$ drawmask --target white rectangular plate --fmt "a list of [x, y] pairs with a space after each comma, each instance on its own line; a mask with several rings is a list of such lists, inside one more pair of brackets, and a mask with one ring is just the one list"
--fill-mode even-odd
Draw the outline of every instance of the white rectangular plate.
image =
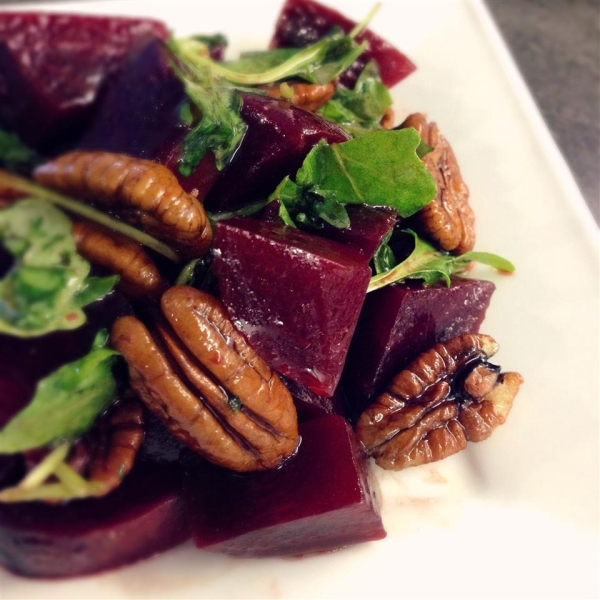
[[[371, 27], [404, 51], [418, 64], [418, 71], [394, 89], [398, 119], [413, 110], [429, 113], [453, 145], [468, 184], [477, 218], [478, 249], [496, 252], [515, 261], [518, 271], [511, 277], [480, 271], [498, 285], [482, 331], [493, 335], [502, 347], [497, 361], [507, 370], [519, 370], [526, 379], [508, 421], [490, 439], [444, 462], [399, 473], [377, 471], [383, 498], [383, 516], [388, 538], [330, 554], [300, 559], [240, 560], [198, 552], [189, 544], [138, 565], [97, 576], [61, 582], [36, 582], [0, 573], [0, 598], [345, 598], [578, 598], [599, 596], [598, 491], [598, 406], [599, 326], [597, 230], [572, 179], [488, 15], [481, 3], [465, 1], [386, 1]], [[165, 20], [177, 35], [221, 31], [230, 38], [232, 57], [241, 49], [264, 48], [281, 4], [280, 0], [199, 2], [170, 0], [30, 4], [29, 9], [150, 16]], [[372, 5], [368, 0], [329, 2], [353, 18], [360, 19]]]

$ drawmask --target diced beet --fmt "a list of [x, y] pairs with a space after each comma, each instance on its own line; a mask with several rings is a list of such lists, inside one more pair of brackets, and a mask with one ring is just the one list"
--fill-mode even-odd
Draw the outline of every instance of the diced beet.
[[380, 394], [393, 377], [420, 354], [439, 342], [445, 341], [461, 334], [478, 332], [495, 287], [492, 282], [480, 280], [454, 278], [450, 287], [440, 284], [428, 287], [415, 283], [387, 286], [367, 295], [350, 349], [344, 371], [343, 384], [357, 414], [362, 412], [371, 399]]
[[209, 551], [244, 556], [298, 555], [332, 550], [361, 542], [382, 539], [385, 535], [376, 501], [369, 484], [368, 466], [350, 427], [341, 416], [329, 416], [304, 423], [300, 428], [302, 440], [298, 453], [280, 469], [242, 476], [211, 466], [187, 473], [184, 482], [184, 496], [191, 519], [192, 535], [196, 546]]
[[349, 245], [358, 249], [363, 253], [367, 260], [371, 259], [384, 238], [392, 231], [398, 219], [397, 211], [390, 207], [379, 207], [364, 205], [346, 205], [350, 221], [350, 227], [342, 229], [327, 225], [319, 234], [333, 240]]
[[219, 222], [215, 228], [214, 269], [223, 301], [235, 323], [261, 357], [273, 368], [319, 395], [331, 397], [337, 385], [365, 295], [371, 272], [365, 258], [355, 249], [287, 227], [245, 218]]
[[325, 397], [316, 394], [306, 387], [301, 385], [286, 377], [281, 376], [291, 394], [297, 411], [299, 423], [328, 415], [345, 415], [346, 409], [346, 404], [345, 397], [339, 385], [331, 397]]
[[80, 130], [99, 91], [107, 76], [116, 71], [130, 47], [140, 38], [157, 37], [167, 40], [169, 33], [164, 24], [153, 20], [40, 13], [2, 12], [0, 16], [0, 127], [17, 133], [25, 142], [38, 148], [49, 149], [60, 139], [74, 138]]
[[[287, 0], [283, 7], [277, 22], [275, 33], [270, 45], [272, 48], [285, 47], [304, 47], [314, 43], [330, 32], [335, 26], [340, 28], [347, 34], [355, 27], [356, 23], [334, 10], [311, 0]], [[341, 82], [348, 87], [353, 87], [364, 66], [371, 60], [375, 61], [379, 68], [382, 80], [387, 87], [392, 87], [415, 70], [415, 65], [403, 54], [392, 45], [368, 29], [355, 38], [358, 42], [367, 41], [369, 45], [367, 49], [342, 76]]]
[[288, 102], [254, 94], [244, 94], [241, 115], [248, 127], [245, 137], [231, 162], [222, 173], [215, 185], [206, 198], [206, 208], [212, 211], [221, 211], [230, 210], [265, 198], [272, 192], [285, 176], [295, 174], [310, 150], [322, 139], [329, 143], [347, 142], [349, 135], [336, 125], [314, 114], [292, 105]]
[[0, 504], [0, 562], [11, 571], [31, 577], [68, 577], [92, 573], [128, 564], [166, 550], [188, 539], [190, 534], [181, 494], [181, 475], [177, 469], [153, 466], [129, 475], [119, 488], [104, 498], [75, 501], [63, 506], [55, 506], [36, 503]]

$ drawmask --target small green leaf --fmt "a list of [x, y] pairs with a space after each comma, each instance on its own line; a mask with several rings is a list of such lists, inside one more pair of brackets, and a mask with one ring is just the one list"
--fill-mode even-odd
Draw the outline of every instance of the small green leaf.
[[369, 62], [359, 76], [353, 89], [346, 88], [342, 85], [338, 85], [334, 96], [319, 112], [323, 117], [339, 125], [354, 136], [360, 135], [370, 131], [382, 129], [380, 122], [387, 110], [392, 104], [392, 98], [387, 88], [381, 80], [376, 62]]
[[85, 433], [92, 425], [97, 417], [108, 408], [115, 399], [117, 392], [117, 385], [112, 372], [112, 366], [118, 353], [107, 347], [108, 333], [104, 329], [96, 337], [89, 353], [76, 361], [64, 365], [43, 379], [38, 383], [34, 397], [30, 404], [16, 415], [0, 432], [0, 454], [12, 454], [43, 447], [55, 443], [73, 440]]
[[59, 210], [44, 201], [30, 199], [17, 202], [0, 212], [0, 242], [14, 257], [14, 265], [0, 282], [0, 332], [21, 337], [39, 336], [57, 330], [77, 328], [85, 322], [84, 306], [103, 297], [110, 292], [118, 279], [114, 277], [89, 278], [90, 264], [77, 254], [70, 220]]
[[394, 207], [402, 217], [410, 216], [428, 204], [437, 193], [436, 183], [417, 155], [416, 150], [422, 140], [416, 130], [411, 128], [397, 131], [374, 131], [343, 143], [328, 145], [323, 139], [311, 149], [297, 173], [294, 181], [287, 176], [268, 198], [281, 200], [294, 220], [301, 215], [309, 220], [320, 219], [341, 225], [350, 221], [343, 217], [339, 206], [354, 203]]
[[36, 151], [25, 145], [15, 134], [11, 134], [1, 129], [0, 130], [0, 167], [6, 168], [8, 171], [26, 174], [31, 171], [33, 167], [40, 162], [40, 158]]
[[367, 291], [372, 291], [393, 283], [398, 283], [408, 279], [420, 279], [427, 285], [443, 282], [449, 286], [451, 282], [451, 276], [465, 270], [471, 262], [479, 262], [507, 272], [514, 272], [514, 266], [510, 261], [492, 253], [478, 252], [471, 252], [458, 256], [449, 255], [441, 252], [423, 240], [413, 230], [405, 230], [404, 233], [413, 237], [414, 241], [414, 250], [404, 261], [387, 271], [380, 272], [371, 278]]

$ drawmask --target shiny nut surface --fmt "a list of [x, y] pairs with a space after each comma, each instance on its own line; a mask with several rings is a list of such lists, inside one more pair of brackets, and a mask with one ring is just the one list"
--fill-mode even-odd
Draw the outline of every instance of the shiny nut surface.
[[212, 240], [212, 230], [202, 205], [197, 199], [184, 191], [171, 171], [162, 165], [153, 162], [124, 155], [105, 152], [71, 152], [43, 164], [35, 170], [34, 177], [41, 184], [83, 200], [87, 200], [114, 211], [133, 224], [141, 226], [144, 231], [166, 242], [183, 255], [191, 258], [200, 257], [208, 251]]
[[118, 287], [126, 295], [139, 299], [158, 299], [167, 286], [166, 282], [157, 267], [141, 245], [130, 239], [92, 223], [84, 221], [78, 221], [73, 224], [73, 232], [78, 253], [94, 265], [100, 266], [120, 276]]
[[[290, 98], [285, 97], [293, 104], [298, 107], [311, 112], [315, 112], [325, 105], [333, 96], [335, 92], [335, 85], [331, 82], [324, 84], [318, 84], [298, 82], [291, 82], [286, 85], [291, 88], [292, 94]], [[266, 88], [267, 93], [270, 97], [277, 98], [282, 98], [281, 89], [279, 85], [273, 85]]]
[[441, 133], [435, 123], [428, 123], [424, 115], [416, 113], [409, 116], [401, 126], [416, 128], [425, 143], [434, 148], [421, 159], [436, 182], [438, 191], [432, 202], [419, 211], [414, 217], [416, 229], [430, 238], [443, 250], [456, 254], [461, 254], [472, 250], [475, 243], [475, 221], [474, 214], [469, 204], [469, 190], [462, 177], [459, 166], [451, 146]]
[[498, 346], [491, 336], [479, 334], [465, 334], [434, 347], [420, 356], [396, 376], [386, 391], [360, 417], [355, 431], [369, 453], [384, 469], [397, 470], [443, 459], [465, 448], [468, 441], [478, 442], [488, 438], [497, 426], [504, 423], [523, 379], [518, 373], [500, 373], [498, 368], [486, 361], [497, 352]]
[[255, 353], [230, 321], [222, 304], [211, 296], [190, 287], [176, 286], [166, 291], [161, 300], [162, 315], [156, 317], [148, 327], [134, 317], [123, 317], [114, 324], [112, 335], [113, 345], [123, 354], [129, 369], [131, 385], [145, 403], [165, 424], [178, 439], [216, 464], [238, 471], [251, 471], [277, 467], [294, 452], [298, 443], [297, 416], [290, 393], [280, 379]]

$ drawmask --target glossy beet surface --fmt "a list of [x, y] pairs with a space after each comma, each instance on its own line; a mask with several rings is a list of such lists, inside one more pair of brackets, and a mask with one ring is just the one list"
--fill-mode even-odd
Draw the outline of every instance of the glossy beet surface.
[[370, 276], [370, 269], [363, 256], [352, 248], [290, 228], [246, 218], [219, 222], [215, 228], [214, 269], [222, 299], [235, 323], [258, 353], [271, 367], [322, 396], [331, 396], [337, 385], [363, 301]]
[[64, 506], [52, 506], [39, 503], [24, 503], [12, 505], [0, 505], [0, 563], [12, 571], [31, 577], [67, 577], [96, 572], [130, 563], [168, 549], [188, 539], [189, 530], [181, 496], [180, 474], [177, 469], [154, 466], [141, 469], [128, 477], [118, 489], [103, 499], [77, 501]]
[[404, 285], [391, 285], [368, 294], [355, 333], [344, 372], [343, 383], [356, 413], [360, 413], [373, 397], [381, 393], [390, 380], [413, 359], [436, 343], [450, 339], [460, 334], [478, 332], [495, 288], [494, 284], [488, 281], [455, 278], [450, 287], [440, 284], [429, 287], [416, 283]]
[[192, 533], [196, 546], [210, 551], [242, 556], [297, 555], [331, 550], [361, 542], [382, 539], [385, 535], [378, 509], [369, 485], [367, 464], [350, 427], [342, 417], [330, 416], [304, 423], [299, 430], [303, 440], [297, 454], [278, 470], [242, 476], [210, 466], [189, 471], [184, 482], [184, 495], [191, 518]]
[[291, 394], [296, 408], [299, 422], [302, 422], [329, 415], [345, 415], [346, 411], [346, 402], [345, 397], [339, 385], [331, 397], [319, 396], [306, 387], [299, 384], [288, 378], [282, 377]]
[[[344, 32], [349, 33], [356, 23], [334, 10], [311, 0], [287, 0], [278, 19], [274, 36], [271, 42], [271, 47], [304, 47], [317, 41], [336, 27], [340, 27]], [[367, 40], [369, 47], [342, 76], [341, 80], [344, 85], [352, 88], [361, 71], [369, 61], [374, 60], [378, 65], [382, 79], [386, 86], [391, 87], [403, 79], [415, 70], [415, 65], [392, 45], [368, 29], [357, 37], [357, 41]], [[370, 8], [368, 3], [365, 7], [365, 14]]]
[[67, 138], [74, 138], [89, 115], [89, 110], [106, 78], [118, 68], [127, 52], [138, 39], [152, 37], [167, 39], [169, 32], [164, 24], [150, 20], [35, 13], [5, 13], [0, 13], [0, 127], [15, 132], [31, 145], [54, 151], [54, 143], [64, 144]]
[[241, 115], [248, 126], [244, 139], [230, 164], [226, 167], [206, 198], [206, 206], [209, 211], [220, 211], [229, 210], [259, 200], [263, 200], [272, 192], [285, 176], [295, 174], [300, 167], [305, 157], [315, 144], [322, 139], [330, 143], [346, 141], [350, 137], [342, 129], [316, 115], [294, 106], [287, 102], [253, 94], [244, 94]]
[[397, 211], [390, 207], [378, 207], [363, 205], [346, 205], [347, 210], [350, 220], [350, 227], [341, 229], [326, 225], [320, 234], [332, 240], [347, 244], [360, 250], [367, 260], [371, 259], [384, 238], [392, 231], [398, 219]]

